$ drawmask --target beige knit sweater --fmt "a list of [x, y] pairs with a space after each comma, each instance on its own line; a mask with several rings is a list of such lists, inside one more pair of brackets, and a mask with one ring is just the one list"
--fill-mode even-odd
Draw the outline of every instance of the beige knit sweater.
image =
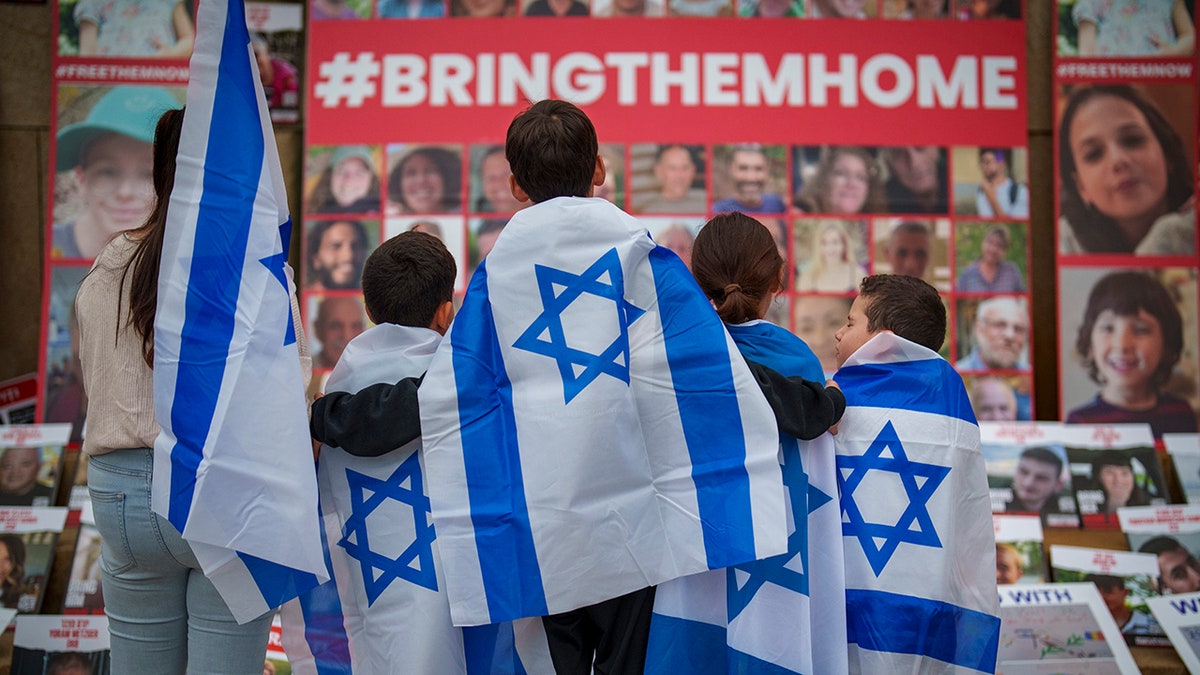
[[[127, 274], [120, 302], [118, 327], [118, 297], [123, 267], [135, 251], [137, 240], [126, 234], [118, 236], [105, 247], [95, 261], [91, 271], [82, 282], [75, 301], [80, 358], [87, 401], [87, 414], [82, 451], [88, 455], [103, 454], [117, 449], [152, 447], [160, 428], [154, 417], [153, 372], [143, 358], [140, 338], [128, 323], [128, 302], [131, 281]], [[311, 375], [311, 359], [299, 312], [299, 305], [293, 293], [291, 303], [306, 391]]]

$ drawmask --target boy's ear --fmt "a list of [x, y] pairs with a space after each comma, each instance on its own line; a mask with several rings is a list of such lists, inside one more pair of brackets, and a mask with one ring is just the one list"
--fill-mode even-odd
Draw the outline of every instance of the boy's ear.
[[593, 178], [593, 186], [596, 187], [603, 185], [606, 178], [606, 171], [605, 164], [602, 157], [597, 155]]
[[514, 176], [510, 175], [509, 179], [510, 185], [510, 190], [513, 196], [518, 202], [523, 203], [530, 201], [530, 197], [518, 184]]
[[454, 309], [452, 301], [445, 301], [436, 309], [430, 328], [441, 334], [445, 334], [449, 327], [454, 316]]

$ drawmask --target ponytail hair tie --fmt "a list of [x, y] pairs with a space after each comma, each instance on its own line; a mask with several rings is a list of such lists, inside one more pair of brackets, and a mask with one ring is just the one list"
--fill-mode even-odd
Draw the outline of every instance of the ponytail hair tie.
[[724, 289], [724, 294], [727, 296], [735, 292], [741, 292], [742, 290], [741, 286], [737, 283], [733, 283], [728, 285]]

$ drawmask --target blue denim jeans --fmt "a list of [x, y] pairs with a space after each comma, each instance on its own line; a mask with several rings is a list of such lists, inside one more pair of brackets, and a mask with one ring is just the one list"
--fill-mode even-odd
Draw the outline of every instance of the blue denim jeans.
[[111, 639], [111, 672], [124, 675], [202, 673], [230, 675], [257, 675], [262, 672], [272, 613], [240, 626], [209, 580], [205, 577], [190, 547], [170, 523], [153, 512], [151, 507], [152, 449], [122, 449], [88, 458], [88, 484], [97, 528], [102, 538], [102, 586]]

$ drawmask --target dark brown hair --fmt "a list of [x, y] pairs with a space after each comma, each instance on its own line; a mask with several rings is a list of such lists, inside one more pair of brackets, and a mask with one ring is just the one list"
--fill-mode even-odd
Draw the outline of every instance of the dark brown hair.
[[1075, 346], [1091, 379], [1098, 384], [1104, 385], [1092, 353], [1091, 338], [1098, 316], [1107, 309], [1120, 316], [1135, 316], [1143, 309], [1159, 322], [1163, 341], [1163, 353], [1152, 379], [1155, 388], [1161, 386], [1169, 380], [1175, 365], [1181, 356], [1183, 348], [1182, 318], [1176, 303], [1166, 288], [1156, 279], [1145, 273], [1136, 271], [1120, 271], [1105, 275], [1091, 289], [1078, 332]]
[[573, 104], [559, 100], [544, 100], [536, 103], [516, 116], [507, 130], [505, 150], [512, 174], [520, 188], [536, 203], [563, 196], [585, 197], [591, 192], [598, 154], [598, 143], [595, 128], [584, 112]]
[[701, 288], [712, 301], [722, 321], [733, 324], [761, 318], [760, 310], [763, 300], [781, 289], [783, 260], [779, 254], [773, 234], [758, 221], [740, 212], [716, 215], [701, 229], [694, 242], [692, 253], [692, 272]]
[[445, 148], [434, 146], [417, 147], [402, 158], [391, 170], [388, 177], [388, 199], [400, 205], [408, 212], [413, 212], [412, 207], [406, 202], [401, 186], [404, 167], [417, 156], [427, 158], [436, 168], [442, 180], [443, 190], [441, 206], [447, 212], [458, 211], [461, 207], [462, 175], [462, 161], [459, 155]]
[[1194, 195], [1193, 176], [1180, 136], [1158, 109], [1134, 88], [1128, 85], [1104, 84], [1072, 89], [1059, 125], [1059, 169], [1061, 190], [1060, 209], [1080, 245], [1089, 253], [1132, 253], [1139, 242], [1128, 242], [1114, 219], [1102, 213], [1084, 201], [1078, 191], [1075, 178], [1077, 170], [1071, 146], [1070, 128], [1079, 109], [1087, 102], [1105, 96], [1115, 97], [1131, 104], [1144, 116], [1164, 155], [1168, 180], [1166, 198], [1168, 211], [1177, 211]]
[[433, 235], [417, 231], [406, 231], [390, 238], [378, 247], [366, 260], [363, 270], [362, 287], [365, 306], [373, 322], [425, 328], [431, 325], [437, 310], [444, 303], [452, 300], [457, 270], [455, 260], [442, 241]]
[[946, 309], [936, 289], [921, 279], [904, 275], [879, 274], [865, 277], [860, 284], [859, 294], [870, 300], [864, 311], [868, 322], [867, 331], [889, 330], [901, 337], [936, 351], [940, 350], [945, 339], [946, 327]]
[[175, 177], [176, 159], [184, 116], [184, 109], [175, 109], [164, 112], [156, 125], [153, 149], [153, 182], [155, 193], [155, 203], [146, 223], [132, 234], [138, 239], [134, 252], [123, 268], [118, 296], [117, 337], [121, 331], [120, 313], [123, 303], [122, 295], [126, 278], [130, 278], [129, 315], [127, 322], [141, 339], [143, 356], [147, 364], [153, 369], [154, 353], [154, 324], [156, 313], [159, 270], [168, 208]]

